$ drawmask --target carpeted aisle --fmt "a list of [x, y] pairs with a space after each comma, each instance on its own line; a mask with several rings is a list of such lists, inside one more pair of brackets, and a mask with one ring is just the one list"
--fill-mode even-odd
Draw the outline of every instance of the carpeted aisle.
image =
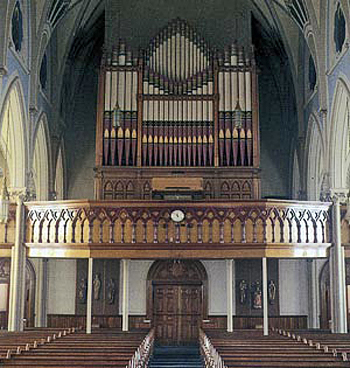
[[156, 346], [152, 357], [150, 363], [149, 368], [203, 368], [203, 364], [202, 360], [198, 346]]

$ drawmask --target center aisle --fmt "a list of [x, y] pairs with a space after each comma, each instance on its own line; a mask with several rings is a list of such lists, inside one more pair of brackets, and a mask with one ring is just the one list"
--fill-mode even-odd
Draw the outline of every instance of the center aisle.
[[149, 368], [203, 368], [203, 362], [199, 350], [199, 346], [194, 345], [192, 346], [156, 346], [152, 357], [150, 361]]

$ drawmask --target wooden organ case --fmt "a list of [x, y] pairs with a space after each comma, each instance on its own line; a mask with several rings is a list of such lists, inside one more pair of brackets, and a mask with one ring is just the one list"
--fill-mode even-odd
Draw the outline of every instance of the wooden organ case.
[[151, 42], [147, 50], [141, 51], [135, 58], [123, 41], [109, 53], [104, 54], [100, 70], [96, 143], [96, 160], [95, 193], [96, 199], [152, 199], [152, 182], [154, 178], [196, 178], [202, 180], [202, 199], [258, 199], [260, 195], [259, 162], [259, 136], [257, 72], [253, 53], [233, 44], [222, 53], [210, 48], [192, 27], [182, 20], [176, 19], [167, 25]]

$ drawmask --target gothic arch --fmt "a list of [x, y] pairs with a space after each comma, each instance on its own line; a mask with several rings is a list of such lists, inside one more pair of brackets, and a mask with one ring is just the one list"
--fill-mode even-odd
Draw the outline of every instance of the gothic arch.
[[48, 200], [49, 188], [49, 154], [47, 134], [47, 128], [48, 124], [46, 115], [43, 113], [39, 120], [36, 131], [34, 142], [34, 149], [32, 169], [33, 176], [33, 180], [35, 185], [36, 199], [39, 200]]
[[336, 85], [331, 111], [330, 126], [330, 160], [329, 165], [331, 172], [331, 186], [335, 188], [346, 188], [347, 182], [347, 175], [350, 164], [350, 98], [349, 83], [343, 78], [339, 78]]
[[308, 126], [309, 126], [307, 144], [308, 142], [307, 151], [307, 178], [306, 176], [307, 184], [307, 198], [310, 200], [319, 200], [321, 191], [322, 183], [325, 172], [324, 164], [325, 164], [324, 156], [325, 152], [322, 130], [317, 119], [314, 115], [310, 115]]
[[58, 150], [58, 152], [56, 162], [55, 177], [55, 181], [54, 186], [57, 199], [60, 200], [64, 199], [65, 195], [64, 189], [65, 187], [64, 182], [65, 184], [64, 177], [64, 168], [63, 147], [63, 141]]
[[294, 154], [293, 163], [292, 192], [292, 198], [295, 199], [299, 199], [301, 188], [301, 175], [300, 171], [299, 158], [298, 152], [295, 148]]
[[26, 185], [26, 181], [25, 177], [27, 164], [26, 143], [26, 123], [25, 125], [26, 118], [24, 106], [22, 89], [20, 81], [18, 77], [14, 77], [9, 85], [8, 90], [5, 96], [0, 118], [0, 147], [2, 155], [7, 160], [8, 178], [8, 186], [14, 188], [24, 188]]

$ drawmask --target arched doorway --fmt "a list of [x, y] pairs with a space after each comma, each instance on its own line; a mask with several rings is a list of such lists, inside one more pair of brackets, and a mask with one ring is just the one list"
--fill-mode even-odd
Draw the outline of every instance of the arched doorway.
[[329, 264], [328, 260], [324, 265], [321, 271], [320, 276], [320, 296], [321, 300], [320, 307], [321, 305], [320, 325], [321, 329], [330, 329], [329, 321], [331, 320], [331, 315], [330, 292], [330, 281]]
[[[320, 288], [321, 308], [320, 325], [321, 329], [327, 329], [331, 328], [329, 321], [331, 321], [331, 296], [330, 281], [330, 277], [329, 260], [324, 265], [321, 271], [320, 278]], [[345, 259], [346, 284], [346, 292], [347, 308], [347, 312], [348, 326], [350, 326], [350, 259]]]
[[[10, 258], [1, 258], [0, 261], [0, 328], [7, 328], [8, 316], [9, 305], [10, 289], [10, 282], [11, 260]], [[26, 265], [25, 296], [24, 313], [25, 323], [24, 325], [28, 327], [34, 327], [34, 320], [35, 312], [34, 308], [35, 304], [35, 283], [36, 279], [35, 272], [34, 268], [31, 262], [27, 259]]]
[[157, 342], [169, 344], [186, 344], [197, 340], [198, 336], [198, 329], [201, 325], [202, 320], [208, 317], [208, 281], [207, 274], [204, 267], [200, 261], [194, 260], [161, 260], [155, 262], [150, 268], [147, 279], [147, 317], [151, 319], [156, 331]]

